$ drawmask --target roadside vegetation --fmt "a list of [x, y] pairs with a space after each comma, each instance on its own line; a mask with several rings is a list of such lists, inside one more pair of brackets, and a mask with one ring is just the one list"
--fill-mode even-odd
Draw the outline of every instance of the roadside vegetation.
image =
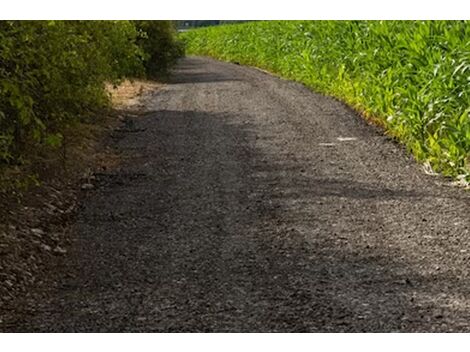
[[32, 161], [38, 150], [45, 150], [55, 155], [64, 155], [66, 131], [81, 123], [94, 124], [110, 104], [109, 84], [118, 85], [124, 78], [155, 78], [164, 77], [176, 58], [182, 55], [182, 47], [178, 41], [174, 24], [170, 21], [0, 21], [0, 181], [4, 178], [12, 180], [5, 171], [23, 167]]
[[181, 33], [181, 38], [185, 41], [188, 54], [202, 55], [262, 68], [289, 79], [301, 82], [319, 92], [337, 97], [349, 104], [368, 118], [386, 127], [389, 133], [404, 143], [418, 160], [430, 165], [437, 172], [463, 180], [470, 181], [470, 22], [466, 21], [265, 21], [205, 28]]

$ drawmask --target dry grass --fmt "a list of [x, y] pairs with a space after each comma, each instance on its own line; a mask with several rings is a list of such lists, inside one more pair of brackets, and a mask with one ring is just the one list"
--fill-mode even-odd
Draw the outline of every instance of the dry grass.
[[116, 109], [127, 109], [139, 105], [141, 98], [154, 90], [159, 89], [162, 85], [154, 81], [138, 80], [125, 80], [117, 87], [110, 84], [106, 87], [111, 96], [111, 100], [113, 105]]
[[54, 178], [68, 178], [72, 175], [96, 167], [100, 169], [115, 166], [118, 162], [118, 157], [98, 145], [104, 134], [118, 125], [125, 114], [135, 114], [145, 109], [147, 99], [151, 98], [152, 93], [163, 85], [154, 81], [138, 80], [126, 80], [116, 87], [108, 83], [106, 88], [111, 98], [112, 110], [95, 117], [93, 123], [77, 123], [63, 131], [64, 143], [60, 149], [56, 149], [45, 146], [30, 145], [29, 158], [23, 165], [5, 166], [0, 170], [0, 193], [16, 193], [22, 193], [30, 187]]

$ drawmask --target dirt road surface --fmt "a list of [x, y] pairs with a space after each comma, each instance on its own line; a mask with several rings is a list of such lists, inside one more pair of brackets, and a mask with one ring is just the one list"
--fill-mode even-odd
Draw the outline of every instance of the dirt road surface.
[[177, 66], [171, 83], [155, 93], [144, 116], [127, 119], [126, 126], [114, 132], [109, 144], [125, 159], [118, 170], [96, 174], [95, 188], [84, 191], [68, 254], [59, 260], [54, 280], [23, 306], [22, 313], [0, 324], [2, 331], [121, 332], [315, 332], [470, 331], [470, 193], [453, 187], [442, 178], [426, 175], [402, 148], [337, 101], [314, 93], [295, 83], [282, 80], [253, 69], [202, 58], [186, 58]]

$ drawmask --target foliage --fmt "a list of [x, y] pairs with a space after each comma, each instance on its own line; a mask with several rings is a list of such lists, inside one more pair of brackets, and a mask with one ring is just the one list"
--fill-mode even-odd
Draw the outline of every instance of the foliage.
[[[164, 56], [168, 54], [161, 50], [174, 51], [177, 44], [175, 36], [167, 33], [170, 24], [157, 22], [148, 26], [150, 33], [146, 33], [133, 22], [129, 21], [0, 21], [0, 163], [19, 163], [25, 159], [26, 144], [39, 145], [60, 146], [63, 141], [62, 130], [78, 121], [91, 120], [93, 113], [109, 105], [109, 97], [105, 89], [105, 82], [118, 83], [123, 77], [133, 77], [145, 75], [145, 67], [159, 55]], [[157, 47], [158, 55], [148, 56], [148, 43], [155, 43], [163, 40], [166, 45]], [[163, 73], [173, 61], [152, 63], [152, 77], [157, 67]], [[161, 32], [155, 29], [162, 27]]]
[[143, 49], [144, 55], [144, 64], [146, 72], [149, 77], [159, 77], [166, 74], [169, 68], [174, 65], [176, 59], [184, 54], [182, 43], [178, 42], [176, 29], [173, 21], [134, 21], [135, 24], [141, 34], [138, 44]]
[[470, 167], [470, 28], [468, 21], [264, 21], [199, 29], [182, 33], [181, 37], [187, 44], [187, 51], [191, 54], [205, 55], [249, 65], [258, 66], [305, 84], [320, 92], [338, 97], [368, 116], [380, 119], [390, 132], [408, 146], [418, 160], [429, 162], [435, 170], [451, 176], [469, 177]]

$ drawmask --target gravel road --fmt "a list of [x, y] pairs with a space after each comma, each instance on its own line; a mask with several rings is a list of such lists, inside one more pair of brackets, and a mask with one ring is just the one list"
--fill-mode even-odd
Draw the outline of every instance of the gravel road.
[[54, 280], [23, 306], [22, 313], [2, 325], [3, 331], [118, 332], [319, 332], [470, 331], [470, 193], [456, 188], [440, 177], [426, 175], [403, 149], [338, 101], [313, 93], [299, 84], [275, 78], [258, 70], [202, 58], [184, 58], [175, 70], [172, 82], [154, 94], [143, 116], [128, 118], [124, 127], [114, 132], [109, 143], [124, 159], [119, 169], [96, 174], [95, 188], [84, 191], [68, 254], [58, 261]]

